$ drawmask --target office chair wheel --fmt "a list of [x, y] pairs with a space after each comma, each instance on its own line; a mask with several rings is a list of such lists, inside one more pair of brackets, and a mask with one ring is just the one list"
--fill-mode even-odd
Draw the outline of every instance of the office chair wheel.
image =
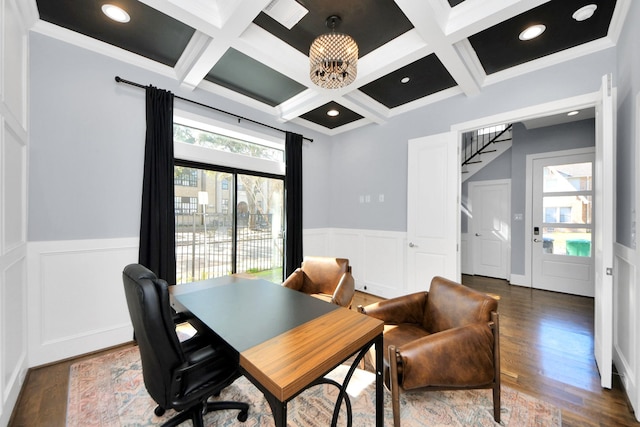
[[159, 417], [165, 414], [165, 409], [160, 406], [157, 406], [154, 411], [154, 414]]
[[241, 422], [245, 422], [248, 418], [248, 411], [244, 410], [239, 413], [237, 417], [237, 420]]

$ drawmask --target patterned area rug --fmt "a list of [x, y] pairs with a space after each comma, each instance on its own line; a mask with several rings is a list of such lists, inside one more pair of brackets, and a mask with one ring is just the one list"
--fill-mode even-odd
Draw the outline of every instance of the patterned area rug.
[[[146, 392], [143, 381], [140, 359], [137, 347], [132, 347], [71, 365], [67, 414], [67, 426], [155, 426], [176, 414], [170, 410], [162, 417], [156, 417], [153, 412], [156, 405]], [[407, 393], [401, 395], [402, 426], [498, 426], [493, 419], [493, 408], [490, 390]], [[209, 413], [205, 417], [205, 426], [223, 426], [270, 427], [274, 425], [270, 408], [261, 393], [247, 380], [243, 377], [224, 390], [218, 399], [246, 401], [250, 404], [249, 418], [244, 424], [236, 420], [237, 411], [222, 411]], [[507, 387], [503, 385], [501, 416], [503, 426], [561, 426], [561, 412], [557, 407]], [[288, 426], [325, 427], [330, 425], [333, 408], [338, 392], [334, 386], [320, 385], [307, 390], [292, 400], [288, 406]], [[358, 369], [351, 381], [348, 389], [353, 407], [353, 426], [375, 426], [375, 393], [374, 374]], [[385, 389], [385, 427], [393, 424], [390, 395]], [[347, 367], [341, 366], [328, 375], [337, 381], [345, 376]], [[338, 425], [346, 426], [346, 409], [343, 403]]]

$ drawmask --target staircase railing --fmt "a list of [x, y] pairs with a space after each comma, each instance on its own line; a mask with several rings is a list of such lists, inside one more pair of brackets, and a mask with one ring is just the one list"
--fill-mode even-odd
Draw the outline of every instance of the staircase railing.
[[512, 138], [501, 139], [505, 134], [511, 130], [513, 124], [510, 124], [499, 132], [491, 132], [480, 135], [478, 131], [470, 132], [466, 133], [464, 139], [462, 156], [464, 160], [461, 166], [483, 162], [480, 160], [472, 160], [481, 154], [497, 151], [495, 150], [486, 150], [490, 145], [499, 142], [508, 141]]

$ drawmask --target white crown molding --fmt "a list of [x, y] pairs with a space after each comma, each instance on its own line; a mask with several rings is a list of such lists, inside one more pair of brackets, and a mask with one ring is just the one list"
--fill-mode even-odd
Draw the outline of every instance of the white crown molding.
[[595, 53], [610, 48], [615, 47], [615, 43], [610, 38], [606, 37], [552, 54], [502, 71], [487, 75], [485, 82], [485, 86], [491, 85], [497, 83], [530, 73]]
[[94, 52], [147, 70], [161, 75], [176, 79], [176, 75], [173, 68], [125, 50], [89, 37], [44, 21], [40, 20], [32, 27], [32, 31]]

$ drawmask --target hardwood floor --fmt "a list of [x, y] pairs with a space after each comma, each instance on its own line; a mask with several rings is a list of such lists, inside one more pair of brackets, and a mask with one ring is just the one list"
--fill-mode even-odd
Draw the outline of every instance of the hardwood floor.
[[[537, 290], [509, 285], [506, 281], [473, 276], [463, 276], [463, 283], [481, 291], [499, 296], [502, 383], [560, 407], [564, 426], [640, 426], [632, 413], [618, 378], [614, 378], [614, 387], [610, 390], [602, 389], [599, 384], [599, 378], [593, 355], [593, 299]], [[97, 355], [92, 354], [30, 370], [9, 425], [17, 427], [65, 426], [69, 366], [79, 360]], [[370, 304], [382, 299], [365, 293], [357, 293], [353, 306]]]
[[463, 276], [463, 284], [481, 291], [499, 296], [502, 383], [560, 407], [564, 426], [638, 426], [618, 377], [614, 377], [612, 390], [602, 389], [593, 354], [594, 307], [592, 298], [588, 298], [509, 285], [506, 281], [474, 276]]

